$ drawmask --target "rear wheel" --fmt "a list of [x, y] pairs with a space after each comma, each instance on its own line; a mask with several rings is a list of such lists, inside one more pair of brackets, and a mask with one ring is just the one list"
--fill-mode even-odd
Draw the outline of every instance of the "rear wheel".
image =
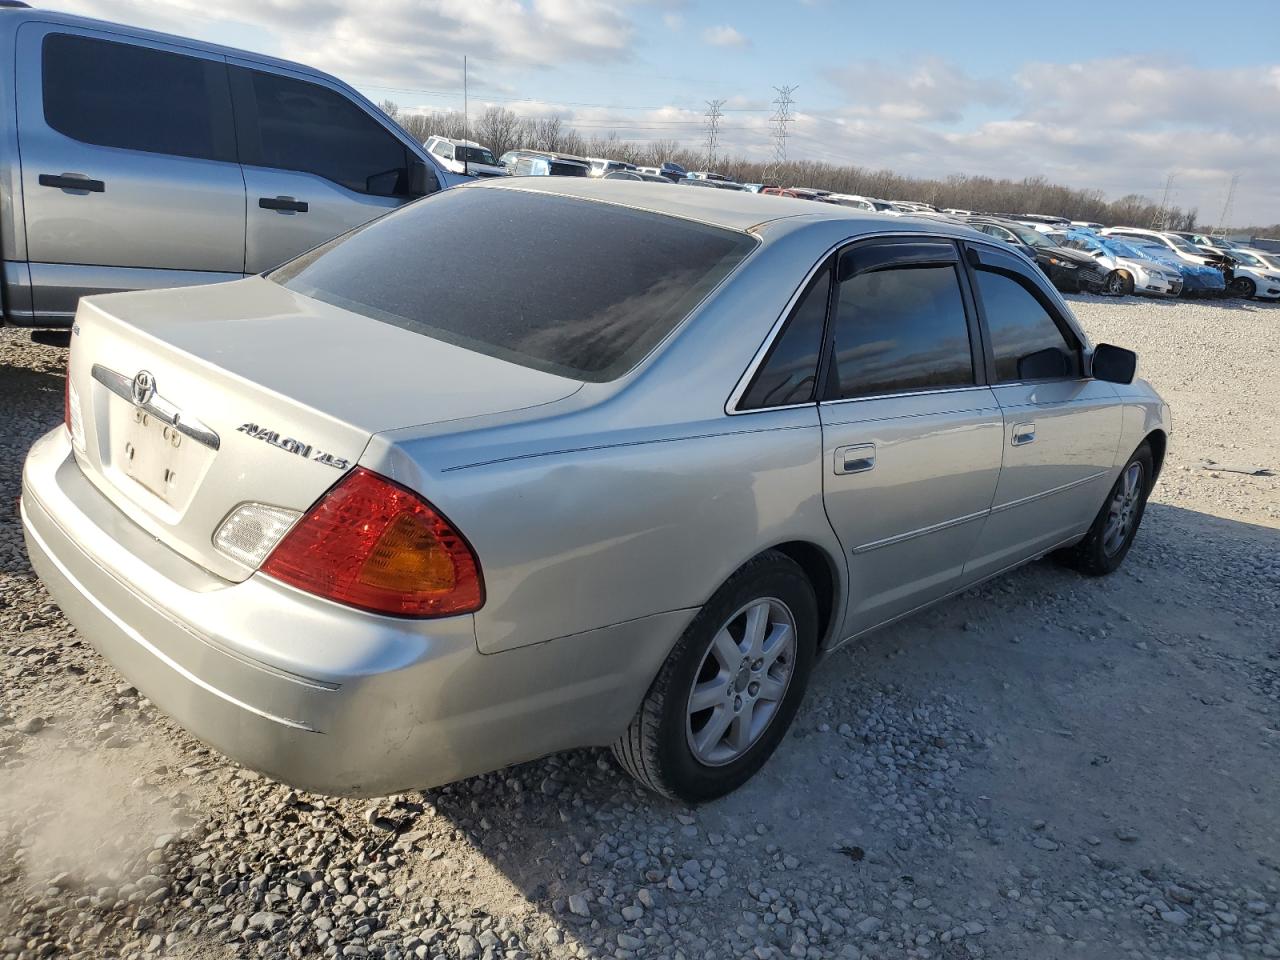
[[800, 567], [787, 556], [770, 551], [747, 564], [719, 589], [685, 631], [654, 680], [630, 726], [613, 747], [615, 757], [629, 774], [658, 793], [693, 804], [712, 799], [736, 789], [762, 766], [783, 738], [803, 697], [816, 651], [818, 614], [814, 590]]
[[1145, 440], [1126, 463], [1085, 538], [1074, 546], [1059, 552], [1057, 556], [1063, 563], [1088, 575], [1098, 576], [1110, 573], [1120, 566], [1128, 552], [1141, 522], [1154, 477], [1152, 453]]
[[1126, 296], [1132, 294], [1134, 288], [1132, 278], [1125, 272], [1118, 270], [1114, 270], [1106, 277], [1105, 290], [1108, 294], [1118, 296]]

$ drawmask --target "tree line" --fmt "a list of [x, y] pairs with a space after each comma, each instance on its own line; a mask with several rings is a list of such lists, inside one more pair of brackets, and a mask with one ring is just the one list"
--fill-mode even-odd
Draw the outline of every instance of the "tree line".
[[[939, 207], [991, 212], [1050, 214], [1076, 220], [1178, 230], [1196, 229], [1197, 210], [1174, 207], [1163, 209], [1149, 198], [1134, 193], [1109, 202], [1100, 190], [1079, 189], [1053, 183], [1039, 176], [1019, 180], [957, 174], [942, 178], [911, 177], [889, 170], [806, 160], [789, 161], [780, 166], [734, 156], [715, 159], [715, 169], [739, 182], [797, 186], [888, 199], [926, 202]], [[704, 169], [707, 161], [706, 153], [683, 146], [675, 139], [634, 142], [616, 136], [585, 136], [558, 118], [524, 118], [506, 108], [490, 106], [467, 123], [460, 111], [408, 112], [389, 99], [379, 106], [420, 143], [434, 135], [477, 141], [498, 155], [521, 148], [591, 157], [605, 157], [650, 167], [672, 160], [690, 170]]]

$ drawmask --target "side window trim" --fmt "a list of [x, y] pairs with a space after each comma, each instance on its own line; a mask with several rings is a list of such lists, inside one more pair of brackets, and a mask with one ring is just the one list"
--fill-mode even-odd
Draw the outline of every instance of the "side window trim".
[[858, 247], [933, 243], [950, 246], [952, 253], [932, 261], [923, 260], [908, 253], [897, 259], [889, 258], [857, 273], [924, 265], [928, 263], [953, 266], [960, 287], [970, 347], [970, 359], [974, 380], [972, 384], [917, 390], [911, 389], [871, 395], [843, 398], [831, 395], [830, 386], [834, 381], [830, 374], [834, 358], [834, 334], [835, 302], [839, 295], [840, 278], [837, 274], [831, 288], [819, 380], [819, 403], [825, 405], [856, 403], [898, 397], [957, 392], [986, 389], [990, 379], [985, 353], [981, 352], [984, 342], [977, 316], [973, 286], [963, 265], [960, 244], [951, 237], [922, 234], [895, 236], [874, 236], [859, 239], [844, 245], [837, 251], [835, 262]]
[[[991, 385], [1007, 386], [1018, 383], [1086, 379], [1085, 345], [1053, 300], [1042, 288], [1038, 280], [1028, 272], [1016, 258], [1001, 250], [993, 250], [999, 259], [1008, 258], [1018, 269], [1007, 267], [997, 262], [982, 263], [983, 244], [965, 241], [964, 272], [976, 308], [985, 364], [987, 368], [987, 382]], [[1000, 383], [996, 374], [995, 356], [985, 309], [976, 276], [978, 269], [984, 269], [1013, 279], [1042, 306], [1066, 343], [1076, 353], [1080, 376], [1044, 378], [1037, 380], [1022, 380]]]
[[[431, 164], [441, 182], [442, 167], [431, 151], [412, 142], [406, 133], [385, 121], [381, 111], [369, 109], [367, 104], [342, 85], [330, 82], [325, 78], [282, 68], [275, 65], [231, 57], [226, 59], [239, 161], [242, 165], [276, 169], [262, 162], [262, 147], [259, 132], [257, 99], [252, 80], [253, 71], [316, 86], [342, 98], [380, 126], [390, 137], [399, 143], [404, 151], [406, 168], [415, 161]], [[351, 189], [320, 174], [292, 169], [288, 172], [313, 176], [344, 189]]]
[[[830, 341], [829, 328], [837, 284], [834, 278], [835, 262], [834, 255], [828, 254], [808, 277], [784, 314], [785, 319], [770, 340], [759, 363], [746, 382], [745, 388], [736, 402], [737, 409], [742, 413], [810, 406], [819, 401], [825, 389], [826, 363]], [[814, 366], [814, 379], [811, 399], [799, 402], [767, 404], [743, 408], [760, 376], [765, 373], [798, 316], [814, 286], [826, 274], [827, 289], [824, 303], [817, 355]]]
[[[213, 52], [166, 43], [147, 37], [138, 37], [125, 33], [107, 32], [69, 24], [28, 22], [19, 26], [19, 34], [25, 39], [34, 28], [32, 43], [39, 72], [38, 92], [40, 121], [51, 131], [79, 143], [104, 149], [115, 149], [181, 159], [218, 163], [237, 163], [236, 132], [233, 98], [229, 80], [228, 57]], [[220, 98], [218, 103], [209, 102], [215, 151], [220, 147], [227, 152], [227, 157], [204, 157], [141, 149], [137, 147], [116, 146], [83, 140], [54, 126], [47, 118], [45, 96], [45, 50], [48, 39], [57, 36], [66, 36], [109, 44], [133, 47], [198, 61], [222, 69], [214, 72], [221, 78], [216, 90], [206, 86], [206, 94]]]
[[[740, 408], [741, 402], [802, 300], [816, 276], [828, 265], [834, 266], [834, 254], [849, 244], [847, 240], [834, 245], [815, 262], [790, 297], [736, 384], [725, 404], [725, 413], [732, 416], [754, 414], [775, 410], [812, 406], [818, 403], [816, 399], [802, 403], [749, 409]], [[823, 349], [819, 357], [819, 364], [817, 390], [825, 389], [825, 356], [830, 324], [831, 292], [838, 286], [833, 281], [829, 288], [827, 310], [823, 333]], [[815, 391], [815, 398], [820, 395]]]
[[828, 263], [837, 268], [839, 256], [861, 245], [924, 242], [948, 244], [956, 251], [954, 259], [940, 261], [955, 265], [965, 310], [975, 381], [972, 385], [917, 391], [907, 391], [882, 395], [888, 397], [987, 389], [992, 380], [994, 361], [987, 358], [987, 335], [979, 320], [975, 293], [968, 268], [962, 265], [965, 258], [962, 244], [953, 237], [924, 233], [874, 235], [843, 240], [833, 245], [809, 270], [786, 303], [726, 401], [724, 409], [727, 415], [738, 416], [824, 404], [860, 402], [880, 397], [860, 397], [844, 399], [828, 399], [826, 395], [831, 363], [833, 305], [839, 291], [838, 279], [830, 285], [822, 348], [820, 355], [816, 399], [803, 403], [741, 410], [740, 403], [815, 277]]

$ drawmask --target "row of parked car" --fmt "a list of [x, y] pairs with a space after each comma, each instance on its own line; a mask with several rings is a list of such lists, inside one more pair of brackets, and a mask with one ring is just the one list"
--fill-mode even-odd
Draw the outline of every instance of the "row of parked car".
[[1055, 285], [1064, 290], [1161, 297], [1213, 297], [1232, 296], [1265, 300], [1280, 300], [1280, 254], [1247, 247], [1223, 238], [1190, 232], [1157, 230], [1124, 226], [1105, 228], [1096, 224], [1060, 223], [991, 216], [971, 216], [963, 219], [975, 228], [1010, 243], [1032, 257]]
[[1225, 238], [1191, 232], [1164, 231], [1122, 226], [1107, 228], [1101, 223], [1041, 215], [990, 214], [955, 208], [940, 209], [922, 201], [893, 201], [808, 188], [734, 182], [730, 177], [711, 171], [688, 171], [676, 163], [666, 163], [659, 167], [642, 167], [624, 161], [528, 150], [513, 150], [496, 159], [489, 150], [474, 142], [433, 137], [425, 146], [457, 172], [477, 176], [574, 176], [676, 184], [762, 193], [842, 205], [871, 212], [956, 220], [1011, 244], [1035, 261], [1054, 284], [1065, 291], [1164, 297], [1231, 296], [1280, 300], [1280, 254], [1241, 246]]

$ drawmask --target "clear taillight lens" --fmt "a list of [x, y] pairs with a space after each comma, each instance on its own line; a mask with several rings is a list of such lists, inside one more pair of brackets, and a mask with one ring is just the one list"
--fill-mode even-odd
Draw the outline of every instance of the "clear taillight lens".
[[226, 517], [215, 533], [213, 540], [215, 547], [225, 555], [254, 568], [258, 567], [301, 515], [299, 511], [258, 503], [246, 503], [240, 505]]
[[290, 530], [261, 566], [261, 572], [297, 588], [350, 606], [381, 613], [410, 617], [437, 617], [471, 612], [483, 605], [483, 588], [478, 561], [469, 545], [442, 515], [415, 493], [364, 468], [357, 468], [337, 484]]

